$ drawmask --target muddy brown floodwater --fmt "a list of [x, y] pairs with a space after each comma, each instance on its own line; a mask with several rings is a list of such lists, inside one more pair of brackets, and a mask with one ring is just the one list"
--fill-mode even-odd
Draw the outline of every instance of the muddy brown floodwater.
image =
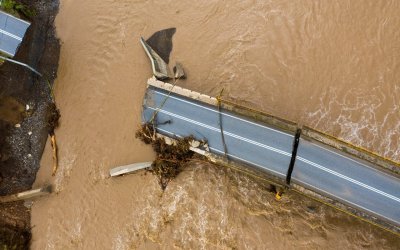
[[375, 249], [394, 249], [399, 247], [400, 239], [394, 235], [292, 193], [286, 194], [279, 203], [263, 184], [235, 172], [205, 163], [193, 162], [162, 192], [154, 175], [141, 173], [113, 179], [107, 177], [110, 167], [136, 162], [153, 160], [153, 151], [133, 137], [140, 123], [141, 105], [147, 78], [151, 77], [150, 63], [139, 43], [139, 36], [149, 37], [153, 32], [164, 28], [177, 27], [171, 61], [178, 60], [187, 68], [188, 80], [180, 82], [181, 86], [214, 96], [224, 87], [226, 97], [279, 116], [311, 126], [398, 161], [400, 157], [400, 46], [400, 1], [341, 1], [175, 1], [90, 0], [82, 1], [62, 0], [56, 26], [62, 45], [55, 94], [62, 116], [60, 127], [55, 131], [58, 137], [60, 165], [56, 177], [51, 177], [51, 154], [48, 142], [35, 185], [53, 183], [57, 192], [34, 203], [32, 210], [32, 249], [147, 249], [151, 248], [214, 249], [358, 249], [364, 247]]

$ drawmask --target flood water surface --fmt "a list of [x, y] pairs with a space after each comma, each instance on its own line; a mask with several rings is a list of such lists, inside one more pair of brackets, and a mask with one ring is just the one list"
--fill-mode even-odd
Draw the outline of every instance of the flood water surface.
[[51, 147], [47, 144], [35, 185], [54, 184], [55, 193], [34, 203], [32, 210], [32, 249], [150, 249], [154, 248], [209, 249], [338, 249], [358, 249], [364, 247], [374, 249], [396, 249], [400, 244], [399, 237], [291, 192], [278, 202], [263, 183], [237, 172], [200, 161], [193, 162], [162, 192], [155, 177], [143, 172], [112, 179], [108, 177], [109, 168], [154, 159], [152, 149], [133, 137], [140, 124], [141, 106], [147, 80], [151, 75], [150, 63], [139, 43], [140, 36], [148, 37], [157, 30], [176, 26], [171, 61], [181, 61], [188, 74], [187, 80], [179, 82], [180, 86], [215, 96], [224, 88], [224, 97], [266, 112], [316, 128], [400, 162], [400, 29], [400, 1], [218, 1], [172, 1], [88, 0], [84, 1], [62, 0], [56, 26], [62, 45], [55, 94], [62, 115], [60, 127], [56, 131], [59, 148], [59, 168], [55, 177], [51, 176]]

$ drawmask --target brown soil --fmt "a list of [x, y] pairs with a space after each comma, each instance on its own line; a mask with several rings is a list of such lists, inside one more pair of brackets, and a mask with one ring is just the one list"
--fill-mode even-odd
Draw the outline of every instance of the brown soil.
[[[49, 131], [52, 131], [47, 120], [54, 109], [50, 95], [49, 82], [51, 86], [56, 76], [58, 64], [60, 45], [55, 33], [53, 22], [58, 10], [58, 1], [42, 0], [21, 0], [22, 3], [36, 10], [36, 14], [30, 22], [32, 23], [14, 59], [29, 64], [43, 74], [46, 77], [40, 78], [23, 67], [6, 62], [0, 66], [0, 191], [0, 195], [6, 195], [30, 189], [35, 179], [41, 157]], [[31, 236], [30, 231], [30, 210], [24, 206], [23, 202], [12, 203], [0, 205], [0, 248], [7, 246], [13, 249], [23, 249], [28, 247]], [[26, 110], [25, 106], [29, 104], [29, 110]]]

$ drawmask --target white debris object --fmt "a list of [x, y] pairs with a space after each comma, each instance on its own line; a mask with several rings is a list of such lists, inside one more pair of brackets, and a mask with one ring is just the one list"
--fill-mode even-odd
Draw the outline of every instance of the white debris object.
[[152, 162], [140, 162], [142, 163], [138, 163], [122, 166], [120, 166], [112, 169], [111, 168], [109, 172], [111, 177], [117, 176], [130, 173], [135, 171], [143, 169], [151, 166], [152, 164]]
[[15, 194], [10, 195], [6, 196], [0, 196], [0, 203], [12, 202], [14, 201], [31, 199], [34, 198], [49, 194], [52, 190], [52, 187], [50, 186], [47, 186], [40, 188], [26, 191]]
[[200, 146], [200, 142], [195, 140], [193, 140], [190, 142], [190, 146], [194, 148], [198, 148]]
[[22, 125], [18, 123], [16, 124], [15, 125], [16, 128], [20, 128], [21, 126]]
[[163, 137], [166, 144], [169, 145], [173, 145], [174, 143], [174, 142], [171, 138], [167, 137]]

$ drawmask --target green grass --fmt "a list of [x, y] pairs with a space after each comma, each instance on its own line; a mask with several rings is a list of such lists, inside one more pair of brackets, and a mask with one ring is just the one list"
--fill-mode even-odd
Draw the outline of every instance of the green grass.
[[14, 0], [0, 0], [0, 8], [4, 11], [9, 13], [13, 15], [17, 14], [22, 15], [28, 18], [31, 18], [35, 16], [36, 14], [36, 12], [32, 9], [23, 4], [19, 3]]

